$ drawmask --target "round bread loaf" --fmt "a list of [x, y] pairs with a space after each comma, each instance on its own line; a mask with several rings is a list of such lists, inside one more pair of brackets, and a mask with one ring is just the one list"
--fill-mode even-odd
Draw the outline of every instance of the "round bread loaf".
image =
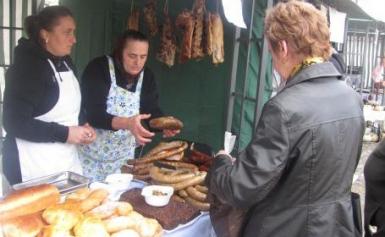
[[162, 117], [151, 119], [149, 123], [150, 127], [156, 129], [163, 130], [167, 129], [174, 130], [181, 130], [179, 129], [183, 128], [183, 123], [178, 119], [174, 117], [170, 116], [164, 116], [166, 117]]

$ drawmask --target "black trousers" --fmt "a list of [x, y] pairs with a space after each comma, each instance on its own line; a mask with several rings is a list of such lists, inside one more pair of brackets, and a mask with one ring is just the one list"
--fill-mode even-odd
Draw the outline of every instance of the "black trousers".
[[[366, 185], [365, 204], [365, 220], [364, 224], [365, 230], [365, 236], [368, 237], [372, 236], [375, 237], [385, 237], [385, 143], [383, 140], [377, 147], [375, 151], [371, 154], [367, 161], [365, 165], [364, 172]], [[369, 225], [378, 227], [376, 233], [372, 234], [369, 229]]]

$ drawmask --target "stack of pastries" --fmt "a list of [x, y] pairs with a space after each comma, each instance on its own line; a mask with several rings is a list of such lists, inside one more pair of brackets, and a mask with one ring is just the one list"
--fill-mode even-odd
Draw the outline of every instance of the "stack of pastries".
[[45, 184], [14, 192], [0, 202], [0, 236], [9, 237], [68, 237], [72, 236], [81, 237], [118, 237], [122, 236], [131, 237], [155, 237], [162, 236], [163, 230], [157, 220], [146, 218], [134, 211], [130, 203], [126, 202], [107, 201], [108, 193], [105, 189], [99, 189], [91, 190], [87, 188], [80, 189], [75, 192], [68, 195], [63, 202], [59, 202], [60, 198], [59, 192], [55, 186], [51, 185]]

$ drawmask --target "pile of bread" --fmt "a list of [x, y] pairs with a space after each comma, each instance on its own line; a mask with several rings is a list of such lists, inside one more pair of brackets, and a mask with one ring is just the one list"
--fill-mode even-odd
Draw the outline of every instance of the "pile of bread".
[[142, 215], [134, 211], [130, 203], [110, 201], [107, 198], [109, 194], [106, 190], [102, 189], [91, 190], [87, 188], [80, 189], [66, 196], [64, 201], [60, 202], [60, 195], [58, 190], [54, 185], [45, 184], [17, 191], [7, 196], [4, 200], [0, 201], [0, 236], [9, 237], [31, 237], [35, 236], [44, 237], [68, 237], [72, 236], [83, 237], [150, 237], [155, 237], [162, 236], [163, 230], [157, 220], [143, 217]]
[[144, 156], [138, 159], [127, 161], [130, 163], [124, 167], [126, 167], [125, 171], [133, 174], [135, 178], [137, 178], [151, 182], [156, 184], [172, 186], [174, 189], [174, 197], [180, 201], [186, 201], [203, 211], [208, 211], [210, 206], [207, 200], [207, 189], [203, 183], [207, 173], [206, 171], [200, 171], [197, 165], [190, 163], [184, 161], [184, 152], [189, 145], [183, 141], [173, 141], [171, 142], [163, 142], [151, 150]]

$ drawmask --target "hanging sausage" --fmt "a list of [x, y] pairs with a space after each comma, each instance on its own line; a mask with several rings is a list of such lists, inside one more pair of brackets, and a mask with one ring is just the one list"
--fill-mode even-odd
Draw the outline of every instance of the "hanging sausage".
[[195, 59], [204, 57], [203, 37], [204, 31], [204, 20], [205, 4], [205, 0], [196, 0], [194, 4], [193, 12], [194, 22], [194, 27], [192, 45], [192, 53], [191, 57]]
[[213, 40], [212, 29], [211, 14], [212, 13], [208, 12], [205, 17], [205, 32], [204, 45], [205, 53], [209, 56], [213, 55], [212, 54], [212, 50]]
[[211, 27], [212, 37], [212, 60], [214, 64], [224, 63], [224, 39], [223, 24], [220, 15], [217, 13], [212, 13], [210, 16], [212, 29]]
[[180, 48], [180, 53], [179, 60], [180, 64], [185, 62], [191, 58], [192, 46], [192, 42], [194, 27], [194, 20], [192, 12], [188, 10], [184, 10], [177, 16], [176, 21], [176, 27], [177, 27], [182, 30], [183, 37], [182, 35], [182, 40]]
[[147, 27], [148, 28], [149, 36], [154, 37], [158, 32], [158, 27], [156, 13], [156, 0], [149, 0], [145, 6], [143, 10], [144, 15], [144, 19]]
[[138, 31], [139, 29], [139, 19], [140, 13], [139, 11], [134, 9], [134, 3], [135, 2], [131, 1], [131, 7], [130, 14], [127, 21], [127, 29], [132, 30]]
[[175, 60], [176, 48], [176, 41], [173, 26], [170, 18], [168, 14], [168, 1], [166, 1], [164, 9], [164, 21], [162, 29], [160, 41], [160, 45], [159, 49], [157, 53], [157, 59], [170, 67], [174, 65]]

